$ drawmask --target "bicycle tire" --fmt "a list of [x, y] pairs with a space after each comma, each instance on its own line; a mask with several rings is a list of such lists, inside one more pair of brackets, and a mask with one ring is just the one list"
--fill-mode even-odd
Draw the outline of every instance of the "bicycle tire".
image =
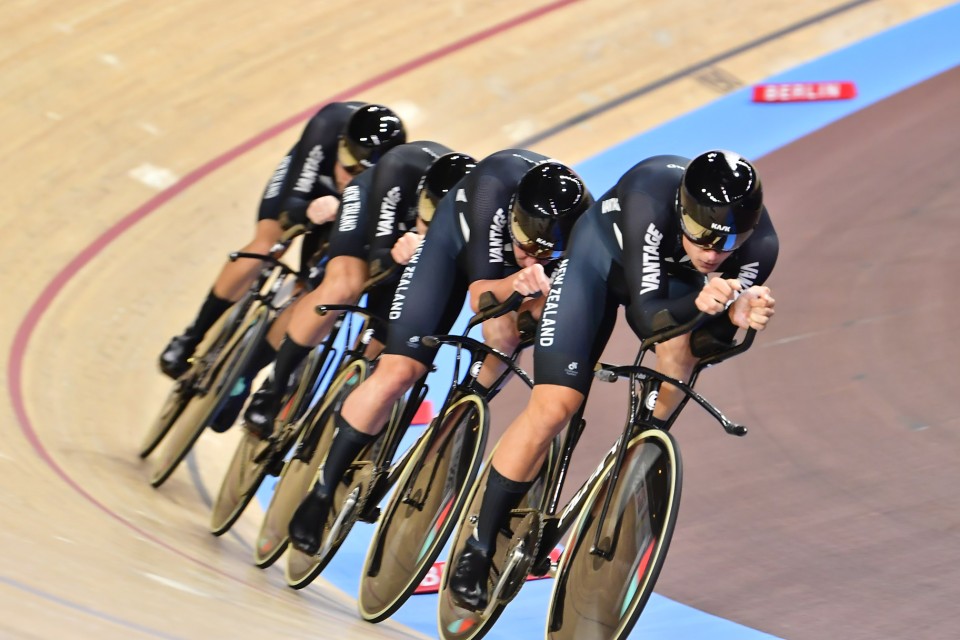
[[621, 640], [629, 635], [651, 594], [664, 562], [676, 523], [682, 483], [682, 464], [675, 440], [667, 431], [650, 429], [633, 438], [628, 446], [617, 484], [612, 490], [612, 496], [600, 540], [601, 547], [609, 546], [615, 534], [617, 543], [609, 550], [611, 558], [605, 559], [591, 552], [600, 515], [611, 480], [610, 471], [615, 461], [611, 461], [604, 470], [601, 482], [594, 488], [572, 530], [558, 570], [548, 609], [546, 637], [552, 640], [607, 638]]
[[[174, 423], [192, 399], [195, 393], [193, 376], [196, 364], [189, 371], [175, 381], [163, 404], [157, 417], [144, 435], [137, 453], [141, 459], [148, 457], [165, 437]], [[248, 310], [249, 302], [242, 300], [216, 322], [198, 348], [194, 362], [202, 362], [216, 357], [223, 346], [240, 325], [241, 320], [240, 316]]]
[[257, 461], [258, 456], [262, 455], [271, 444], [248, 430], [244, 429], [230, 462], [211, 510], [210, 530], [213, 535], [220, 536], [227, 532], [240, 517], [267, 475], [268, 460]]
[[254, 547], [254, 564], [261, 568], [269, 568], [287, 549], [289, 538], [288, 529], [290, 519], [314, 481], [319, 467], [326, 455], [332, 441], [333, 429], [328, 427], [332, 419], [332, 410], [340, 407], [346, 396], [347, 392], [365, 379], [369, 371], [369, 362], [361, 358], [348, 363], [335, 377], [328, 387], [324, 398], [312, 421], [308, 422], [298, 438], [298, 448], [311, 438], [317, 438], [312, 455], [306, 461], [296, 456], [292, 457], [285, 463], [261, 524]]
[[[488, 633], [506, 608], [508, 602], [497, 603], [489, 617], [483, 617], [480, 613], [461, 609], [452, 602], [448, 588], [449, 568], [473, 531], [480, 508], [494, 451], [490, 453], [482, 472], [474, 482], [467, 500], [467, 507], [463, 510], [457, 523], [449, 557], [443, 568], [440, 582], [437, 615], [439, 637], [443, 640], [478, 640]], [[546, 498], [546, 486], [560, 449], [560, 441], [558, 436], [551, 444], [546, 461], [530, 489], [516, 510], [512, 512], [508, 528], [513, 531], [524, 518], [524, 511], [543, 509]], [[501, 566], [513, 539], [502, 529], [498, 534], [493, 561], [493, 566]], [[491, 580], [487, 589], [492, 591], [493, 585]]]
[[148, 457], [162, 441], [174, 423], [181, 414], [193, 397], [192, 383], [178, 380], [167, 395], [159, 413], [145, 434], [138, 449], [138, 455], [142, 460]]
[[[370, 622], [378, 622], [387, 618], [403, 605], [419, 585], [442, 550], [466, 502], [469, 487], [478, 474], [489, 431], [489, 413], [485, 399], [477, 395], [468, 395], [458, 400], [424, 432], [380, 517], [369, 548], [361, 575], [358, 607], [363, 618]], [[416, 501], [422, 496], [430, 496], [418, 506], [403, 502], [408, 494]], [[441, 434], [430, 452], [426, 449], [434, 429]], [[414, 477], [413, 472], [418, 466], [421, 472]]]
[[197, 440], [206, 428], [208, 423], [226, 399], [240, 372], [246, 368], [260, 340], [264, 339], [269, 326], [269, 309], [261, 306], [251, 317], [245, 328], [225, 347], [213, 369], [212, 380], [207, 394], [194, 397], [170, 427], [151, 476], [151, 486], [159, 488], [171, 475], [190, 451]]
[[[295, 389], [289, 396], [280, 417], [281, 423], [273, 439], [283, 438], [283, 441], [267, 442], [244, 430], [225, 473], [211, 511], [210, 532], [217, 537], [227, 532], [239, 518], [254, 496], [273, 465], [289, 451], [289, 445], [298, 438], [305, 420], [291, 428], [292, 418], [301, 416], [299, 405], [307, 400], [307, 389], [312, 388], [314, 375], [324, 363], [315, 349], [306, 361]], [[270, 446], [276, 447], [276, 451], [267, 453]]]

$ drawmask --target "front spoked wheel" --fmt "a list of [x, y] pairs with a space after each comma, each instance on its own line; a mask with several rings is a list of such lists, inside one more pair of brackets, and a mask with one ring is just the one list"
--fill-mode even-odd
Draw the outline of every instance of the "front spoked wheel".
[[259, 531], [254, 552], [254, 562], [258, 567], [265, 568], [273, 564], [287, 549], [289, 538], [289, 522], [303, 498], [310, 489], [322, 462], [326, 456], [333, 438], [333, 412], [340, 408], [348, 393], [365, 379], [368, 373], [369, 363], [364, 359], [357, 359], [346, 366], [331, 383], [319, 408], [310, 414], [296, 446], [296, 452], [284, 465]]
[[[626, 638], [635, 624], [651, 594], [665, 559], [677, 518], [682, 482], [682, 465], [675, 439], [666, 431], [651, 429], [630, 441], [616, 486], [610, 487], [612, 462], [603, 470], [603, 480], [594, 488], [572, 532], [561, 561], [551, 599], [547, 622], [547, 637], [553, 640], [579, 640], [585, 638]], [[604, 521], [599, 520], [608, 494], [612, 494]]]
[[455, 525], [466, 502], [468, 489], [478, 473], [489, 430], [489, 417], [486, 402], [477, 395], [469, 395], [457, 401], [425, 431], [412, 454], [380, 519], [369, 548], [361, 578], [358, 605], [363, 618], [372, 622], [382, 621], [394, 613], [411, 595], [431, 568]]
[[246, 328], [223, 351], [222, 359], [213, 365], [211, 380], [205, 394], [195, 396], [171, 426], [158, 457], [151, 480], [152, 486], [159, 487], [165, 482], [189, 452], [208, 424], [225, 401], [242, 371], [246, 368], [260, 340], [264, 339], [268, 326], [269, 308], [261, 307], [252, 317]]

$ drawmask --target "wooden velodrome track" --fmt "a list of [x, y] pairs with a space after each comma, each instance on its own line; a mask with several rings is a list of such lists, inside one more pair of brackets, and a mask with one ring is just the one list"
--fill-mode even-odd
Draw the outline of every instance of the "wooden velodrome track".
[[[3, 502], [0, 638], [421, 637], [391, 622], [373, 626], [358, 620], [352, 599], [320, 581], [300, 593], [285, 588], [279, 567], [262, 572], [250, 563], [250, 541], [260, 520], [247, 513], [231, 535], [214, 539], [207, 531], [208, 509], [199, 492], [216, 488], [234, 434], [200, 440], [196, 477], [182, 470], [157, 492], [134, 449], [169, 386], [154, 365], [160, 348], [192, 315], [226, 254], [249, 238], [262, 186], [310, 112], [331, 99], [368, 99], [397, 107], [415, 138], [431, 138], [478, 156], [520, 143], [573, 163], [738, 88], [949, 4], [945, 0], [774, 1], [643, 3], [609, 0], [442, 2], [324, 2], [166, 2], [11, 0], [0, 8], [0, 145], [4, 309], [0, 334], [7, 351], [0, 410], [5, 429], [0, 451]], [[682, 521], [658, 591], [694, 606], [785, 638], [954, 638], [960, 552], [956, 486], [957, 412], [948, 384], [957, 378], [956, 318], [948, 299], [957, 265], [947, 179], [928, 165], [912, 166], [913, 189], [900, 188], [883, 159], [919, 138], [938, 150], [913, 161], [955, 161], [957, 136], [924, 133], [925, 118], [953, 124], [931, 98], [910, 104], [910, 91], [877, 117], [914, 113], [903, 126], [824, 131], [761, 161], [768, 195], [785, 214], [778, 226], [786, 243], [775, 278], [780, 314], [755, 353], [703, 382], [709, 396], [730, 395], [723, 409], [750, 424], [765, 424], [746, 440], [685, 437], [687, 474]], [[829, 208], [857, 208], [860, 194], [886, 190], [919, 219], [940, 220], [943, 233], [917, 231], [891, 241], [891, 229], [844, 224], [839, 234], [808, 198], [811, 185], [826, 185]], [[871, 164], [852, 182], [805, 160], [826, 148], [850, 162], [867, 157]], [[836, 270], [853, 266], [852, 290], [833, 285]], [[957, 98], [958, 76], [928, 91]]]

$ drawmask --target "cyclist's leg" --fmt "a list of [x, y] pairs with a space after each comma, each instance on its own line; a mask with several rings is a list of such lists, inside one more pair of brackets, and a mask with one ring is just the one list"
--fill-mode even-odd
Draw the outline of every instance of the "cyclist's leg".
[[395, 402], [402, 397], [433, 362], [438, 348], [421, 344], [421, 337], [449, 331], [461, 310], [469, 288], [466, 277], [456, 262], [463, 239], [432, 227], [433, 235], [419, 246], [395, 286], [387, 317], [390, 322], [385, 350], [374, 372], [347, 399], [342, 408], [342, 416], [353, 428], [368, 434], [377, 434], [386, 421]]
[[421, 344], [420, 337], [437, 332], [449, 330], [463, 305], [467, 290], [466, 280], [456, 267], [456, 246], [443, 241], [448, 239], [441, 234], [440, 241], [422, 243], [407, 266], [395, 289], [388, 316], [391, 321], [385, 350], [372, 374], [349, 395], [336, 417], [338, 428], [324, 467], [323, 476], [314, 486], [291, 521], [290, 538], [302, 549], [308, 552], [319, 544], [317, 521], [322, 522], [328, 512], [330, 495], [343, 474], [363, 447], [382, 430], [394, 405], [430, 367], [437, 350]]
[[294, 311], [286, 331], [287, 337], [302, 345], [317, 346], [325, 339], [339, 314], [330, 313], [321, 316], [315, 310], [318, 305], [327, 304], [355, 304], [360, 298], [363, 292], [363, 286], [369, 274], [368, 264], [365, 259], [348, 255], [337, 255], [329, 260], [324, 278], [318, 287], [304, 297], [302, 302]]
[[362, 294], [364, 283], [369, 274], [363, 233], [365, 226], [361, 220], [359, 224], [353, 225], [347, 230], [341, 230], [336, 224], [332, 230], [326, 254], [330, 257], [314, 290], [302, 297], [283, 321], [286, 331], [277, 355], [274, 374], [255, 394], [245, 415], [245, 420], [251, 428], [262, 436], [269, 436], [291, 375], [309, 353], [327, 337], [339, 314], [318, 315], [314, 309], [321, 304], [355, 304]]
[[[382, 282], [367, 292], [366, 309], [373, 317], [385, 320], [389, 317], [390, 306], [392, 301], [397, 278]], [[381, 323], [373, 323], [370, 327], [372, 331], [369, 342], [364, 350], [364, 356], [371, 361], [375, 360], [384, 350], [388, 332], [387, 326]]]
[[501, 438], [492, 460], [474, 533], [467, 539], [465, 547], [457, 558], [449, 583], [453, 599], [463, 607], [475, 610], [483, 609], [487, 603], [487, 579], [499, 531], [508, 518], [511, 511], [517, 507], [533, 483], [553, 439], [569, 421], [581, 404], [584, 394], [576, 390], [556, 385], [536, 384], [527, 406], [511, 424]]
[[582, 403], [592, 381], [592, 366], [609, 337], [616, 319], [617, 301], [607, 294], [606, 279], [611, 265], [596, 258], [603, 252], [579, 251], [573, 246], [570, 256], [558, 265], [544, 310], [535, 344], [534, 365], [536, 383], [527, 406], [503, 434], [494, 455], [475, 534], [456, 561], [449, 583], [452, 595], [462, 606], [478, 610], [486, 605], [486, 585], [497, 534], [524, 494], [516, 495], [522, 485], [510, 484], [532, 482], [555, 435], [560, 432]]
[[[503, 316], [485, 321], [481, 326], [484, 343], [506, 354], [513, 353], [519, 345], [520, 337], [517, 327], [517, 313], [511, 312]], [[493, 356], [489, 356], [485, 359], [476, 381], [481, 387], [480, 391], [490, 391], [492, 386], [500, 375], [508, 366], [499, 359]]]
[[[691, 352], [690, 333], [655, 345], [656, 363], [654, 367], [659, 372], [682, 381], [689, 381], [698, 360]], [[684, 397], [683, 392], [670, 385], [664, 384], [660, 389], [653, 415], [657, 420], [664, 421], [670, 417]], [[699, 281], [688, 281], [682, 277], [671, 277], [668, 286], [668, 294], [670, 298], [684, 297], [698, 291], [701, 285]]]
[[[231, 391], [230, 400], [221, 410], [214, 423], [213, 428], [220, 431], [228, 429], [236, 420], [243, 408], [250, 393], [253, 382], [261, 371], [277, 359], [279, 349], [285, 334], [285, 329], [294, 311], [303, 300], [301, 296], [288, 305], [273, 319], [267, 332], [257, 345], [248, 366], [238, 377], [237, 382]], [[251, 432], [256, 436], [261, 436], [265, 439], [269, 434], [255, 430]]]
[[[685, 334], [656, 345], [656, 364], [654, 368], [659, 372], [682, 381], [688, 381], [693, 372], [698, 360], [691, 352], [690, 343], [690, 334]], [[673, 413], [684, 397], [684, 393], [672, 385], [664, 384], [659, 391], [653, 415], [659, 420], [666, 421]]]
[[[388, 417], [393, 404], [427, 371], [427, 366], [404, 356], [384, 354], [372, 375], [351, 393], [340, 412], [334, 414], [335, 433], [319, 478], [296, 511], [290, 523], [290, 538], [296, 547], [306, 553], [313, 554], [320, 548], [320, 537], [319, 524], [325, 521], [333, 496], [334, 490], [346, 471], [363, 449], [375, 439]], [[360, 399], [356, 404], [377, 408], [385, 407], [385, 410], [363, 413], [364, 429], [355, 428], [349, 416], [358, 414], [355, 408], [351, 414], [348, 406], [352, 399]], [[378, 376], [373, 385], [366, 384]]]
[[[160, 356], [159, 363], [162, 371], [172, 377], [177, 377], [186, 370], [187, 361], [210, 328], [230, 306], [241, 298], [253, 282], [262, 265], [260, 261], [249, 259], [241, 259], [225, 263], [193, 321], [182, 334], [173, 337]], [[277, 220], [264, 219], [257, 222], [254, 239], [240, 250], [245, 252], [266, 253], [281, 238], [282, 230]]]

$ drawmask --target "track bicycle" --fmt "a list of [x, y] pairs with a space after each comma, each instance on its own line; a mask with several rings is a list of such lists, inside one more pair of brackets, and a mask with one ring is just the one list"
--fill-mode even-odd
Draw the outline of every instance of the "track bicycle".
[[288, 527], [293, 514], [310, 487], [313, 479], [332, 442], [333, 430], [326, 428], [331, 421], [333, 412], [339, 410], [349, 391], [365, 379], [373, 363], [367, 354], [368, 345], [372, 339], [374, 326], [385, 321], [370, 314], [366, 308], [354, 305], [318, 305], [317, 313], [342, 312], [341, 323], [346, 316], [362, 318], [361, 329], [354, 334], [352, 328], [347, 328], [347, 346], [336, 361], [329, 382], [301, 419], [283, 424], [281, 431], [274, 434], [276, 444], [294, 442], [292, 456], [280, 455], [280, 448], [275, 448], [272, 453], [273, 465], [280, 465], [279, 476], [259, 529], [254, 547], [254, 564], [261, 568], [268, 568], [287, 550], [289, 540]]
[[[336, 311], [348, 311], [339, 316], [332, 329], [321, 345], [310, 352], [296, 378], [298, 382], [284, 393], [272, 435], [265, 440], [245, 428], [223, 479], [212, 509], [210, 527], [211, 533], [218, 536], [229, 530], [255, 495], [267, 475], [278, 476], [282, 472], [285, 459], [306, 425], [316, 420], [322, 408], [316, 399], [325, 394], [327, 384], [334, 378], [330, 374], [357, 357], [361, 357], [373, 334], [374, 325], [383, 322], [366, 314], [362, 308], [350, 305], [321, 305], [318, 309], [324, 313]], [[365, 283], [363, 289], [365, 293], [390, 277], [396, 269], [377, 269]], [[345, 348], [338, 359], [337, 341], [343, 329]]]
[[[193, 360], [191, 368], [176, 383], [173, 391], [147, 439], [156, 439], [149, 451], [163, 442], [157, 453], [151, 479], [152, 486], [159, 487], [166, 481], [190, 451], [208, 425], [221, 432], [232, 425], [220, 425], [217, 420], [221, 411], [231, 400], [241, 376], [247, 369], [260, 342], [264, 340], [272, 322], [307, 286], [307, 279], [303, 273], [288, 266], [279, 259], [295, 236], [302, 232], [303, 227], [289, 231], [269, 254], [237, 252], [230, 254], [230, 260], [245, 258], [257, 259], [266, 263], [254, 282], [223, 324], [209, 350]], [[160, 437], [153, 435], [156, 428], [175, 405], [174, 395], [183, 403]]]
[[[378, 438], [371, 443], [348, 469], [334, 491], [332, 506], [322, 527], [320, 548], [315, 556], [293, 548], [288, 551], [286, 571], [287, 584], [293, 588], [303, 588], [319, 575], [332, 558], [357, 520], [372, 523], [380, 518], [379, 504], [403, 473], [413, 451], [422, 450], [422, 443], [439, 438], [437, 427], [427, 429], [413, 445], [394, 461], [401, 442], [427, 390], [428, 372], [413, 385], [407, 396], [396, 403], [385, 427]], [[472, 479], [481, 460], [488, 426], [485, 410], [479, 416], [482, 426], [459, 430], [466, 438], [458, 451], [476, 461], [463, 471], [465, 479]], [[519, 371], [511, 358], [464, 336], [460, 338], [474, 350], [466, 386], [472, 389], [472, 381], [479, 373], [485, 355], [493, 354]], [[468, 321], [464, 334], [484, 321], [512, 310], [520, 300], [515, 298], [500, 304], [491, 296], [484, 296], [484, 308]], [[438, 414], [446, 417], [447, 409], [463, 390], [453, 385]], [[318, 463], [299, 497], [303, 498], [319, 475]], [[458, 409], [465, 424], [475, 419]], [[455, 340], [458, 336], [443, 336], [439, 339]], [[331, 434], [333, 426], [327, 425], [324, 431]], [[325, 419], [332, 424], [333, 412]], [[509, 369], [500, 377], [506, 379]], [[436, 425], [441, 419], [436, 419], [431, 423]], [[454, 371], [454, 382], [458, 374]], [[464, 401], [463, 410], [468, 406]]]
[[[205, 379], [230, 339], [242, 325], [265, 282], [258, 278], [241, 300], [217, 321], [197, 348], [195, 355], [189, 361], [191, 367], [177, 379], [167, 396], [157, 417], [145, 433], [138, 450], [139, 458], [147, 458], [159, 444], [195, 394], [197, 389], [208, 386]], [[288, 231], [275, 246], [271, 248], [270, 254], [278, 258], [286, 251], [295, 237], [303, 232], [303, 227], [295, 227]], [[261, 279], [265, 272], [260, 272]]]
[[[529, 576], [555, 575], [547, 617], [546, 636], [552, 640], [624, 639], [634, 626], [652, 592], [666, 555], [676, 522], [682, 485], [682, 466], [678, 444], [668, 430], [691, 399], [705, 409], [730, 435], [745, 436], [747, 428], [732, 422], [692, 388], [702, 370], [749, 349], [756, 333], [749, 329], [740, 343], [704, 345], [712, 350], [698, 362], [688, 384], [640, 364], [654, 345], [692, 330], [707, 316], [701, 315], [682, 325], [660, 319], [661, 332], [642, 341], [634, 366], [597, 365], [596, 378], [609, 383], [622, 378], [629, 380], [627, 417], [622, 433], [586, 481], [562, 508], [559, 501], [572, 453], [585, 427], [581, 408], [565, 431], [561, 454], [546, 461], [541, 472], [549, 479], [542, 501], [532, 508], [518, 508], [511, 512], [508, 525], [499, 532], [488, 588], [488, 605], [478, 612], [455, 605], [449, 590], [449, 561], [442, 574], [438, 610], [438, 629], [443, 640], [474, 640], [486, 634]], [[490, 465], [473, 486], [468, 507], [460, 518], [450, 556], [451, 561], [457, 559], [476, 523]], [[664, 382], [678, 388], [685, 394], [679, 406], [661, 429], [650, 422], [658, 391]], [[570, 531], [570, 536], [556, 565], [548, 555]]]
[[[415, 591], [431, 568], [444, 547], [466, 501], [468, 490], [479, 471], [490, 427], [488, 403], [512, 372], [530, 388], [534, 381], [515, 363], [519, 353], [532, 343], [537, 324], [527, 312], [520, 314], [518, 324], [521, 340], [517, 350], [509, 356], [466, 336], [471, 326], [515, 309], [524, 298], [515, 293], [500, 306], [493, 297], [481, 298], [482, 313], [472, 319], [463, 335], [425, 337], [421, 340], [429, 346], [447, 344], [457, 347], [456, 362], [450, 390], [436, 417], [417, 441], [378, 522], [366, 556], [360, 582], [358, 607], [363, 618], [371, 622], [382, 621], [398, 610]], [[492, 354], [507, 366], [488, 393], [477, 392], [471, 385], [484, 359]], [[462, 350], [470, 352], [469, 376], [461, 381], [459, 372]], [[536, 487], [542, 490], [544, 483], [540, 482]], [[536, 496], [536, 488], [529, 495]]]

